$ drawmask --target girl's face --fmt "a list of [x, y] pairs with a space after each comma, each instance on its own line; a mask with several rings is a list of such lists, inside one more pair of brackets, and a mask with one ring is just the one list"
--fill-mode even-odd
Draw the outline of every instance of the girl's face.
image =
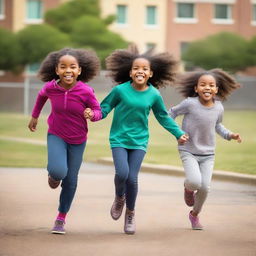
[[77, 77], [79, 76], [81, 72], [81, 67], [80, 69], [79, 64], [76, 58], [70, 55], [63, 55], [59, 60], [58, 64], [56, 68], [56, 74], [59, 76], [60, 80], [60, 84], [65, 88], [69, 88], [73, 86], [77, 81]]
[[150, 62], [147, 59], [143, 58], [138, 58], [133, 61], [132, 67], [130, 71], [130, 76], [133, 81], [133, 84], [138, 87], [142, 87], [146, 85], [149, 78], [152, 77], [153, 73], [151, 70], [150, 66]]
[[198, 94], [200, 102], [204, 105], [209, 106], [213, 104], [213, 102], [214, 98], [218, 91], [218, 87], [217, 87], [215, 78], [211, 75], [202, 75], [199, 79], [197, 84], [195, 87], [195, 92]]

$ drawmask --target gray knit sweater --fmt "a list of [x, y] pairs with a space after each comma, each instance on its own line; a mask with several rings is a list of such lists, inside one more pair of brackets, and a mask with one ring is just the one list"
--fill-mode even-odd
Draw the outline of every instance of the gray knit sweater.
[[222, 137], [227, 140], [230, 140], [230, 134], [232, 133], [221, 124], [224, 110], [222, 103], [220, 101], [216, 100], [213, 106], [209, 107], [206, 107], [202, 105], [197, 97], [188, 97], [179, 104], [169, 109], [169, 115], [174, 119], [180, 115], [184, 115], [182, 123], [182, 130], [186, 132], [189, 136], [189, 141], [183, 145], [179, 145], [178, 148], [180, 150], [189, 152], [196, 155], [209, 155], [215, 153], [215, 131]]

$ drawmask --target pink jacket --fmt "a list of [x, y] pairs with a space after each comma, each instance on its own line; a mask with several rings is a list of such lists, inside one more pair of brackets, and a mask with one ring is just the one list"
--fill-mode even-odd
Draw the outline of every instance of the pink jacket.
[[48, 118], [48, 125], [49, 127], [48, 132], [55, 135], [60, 137], [66, 142], [72, 144], [80, 144], [86, 141], [87, 139], [88, 128], [87, 121], [84, 117], [83, 113], [86, 107], [91, 108], [94, 112], [94, 118], [90, 121], [96, 121], [102, 118], [101, 109], [99, 104], [95, 96], [94, 91], [90, 86], [80, 81], [77, 82], [71, 89], [67, 90], [59, 86], [55, 80], [51, 81], [46, 83], [43, 88], [39, 91], [36, 102], [33, 109], [32, 113], [32, 117], [38, 118], [43, 107], [49, 97], [51, 104], [51, 112]]

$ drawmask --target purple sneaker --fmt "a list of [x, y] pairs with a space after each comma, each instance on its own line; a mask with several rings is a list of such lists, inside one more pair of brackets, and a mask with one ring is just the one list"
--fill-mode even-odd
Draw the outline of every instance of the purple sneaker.
[[192, 215], [192, 211], [190, 211], [189, 215], [189, 219], [191, 223], [191, 225], [193, 230], [203, 230], [203, 226], [201, 225], [199, 221], [199, 217], [198, 216], [194, 216]]
[[53, 234], [65, 234], [66, 232], [64, 228], [65, 222], [65, 221], [57, 219], [55, 222], [54, 226], [51, 232]]
[[114, 220], [118, 220], [120, 217], [122, 213], [125, 201], [125, 196], [119, 197], [120, 196], [116, 196], [110, 211], [111, 215]]
[[194, 191], [191, 191], [187, 189], [184, 187], [184, 199], [186, 204], [191, 207], [192, 206], [194, 205]]

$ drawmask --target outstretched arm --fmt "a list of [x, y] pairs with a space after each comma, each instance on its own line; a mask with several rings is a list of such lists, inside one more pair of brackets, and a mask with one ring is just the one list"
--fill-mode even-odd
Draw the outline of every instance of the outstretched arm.
[[37, 131], [36, 130], [37, 125], [39, 116], [44, 105], [48, 98], [46, 95], [44, 88], [42, 88], [39, 93], [37, 97], [37, 98], [36, 102], [32, 111], [32, 116], [30, 121], [28, 125], [29, 130], [33, 132]]
[[238, 143], [241, 143], [242, 141], [242, 140], [239, 134], [237, 133], [231, 133], [230, 136], [231, 139], [236, 140], [237, 140]]

